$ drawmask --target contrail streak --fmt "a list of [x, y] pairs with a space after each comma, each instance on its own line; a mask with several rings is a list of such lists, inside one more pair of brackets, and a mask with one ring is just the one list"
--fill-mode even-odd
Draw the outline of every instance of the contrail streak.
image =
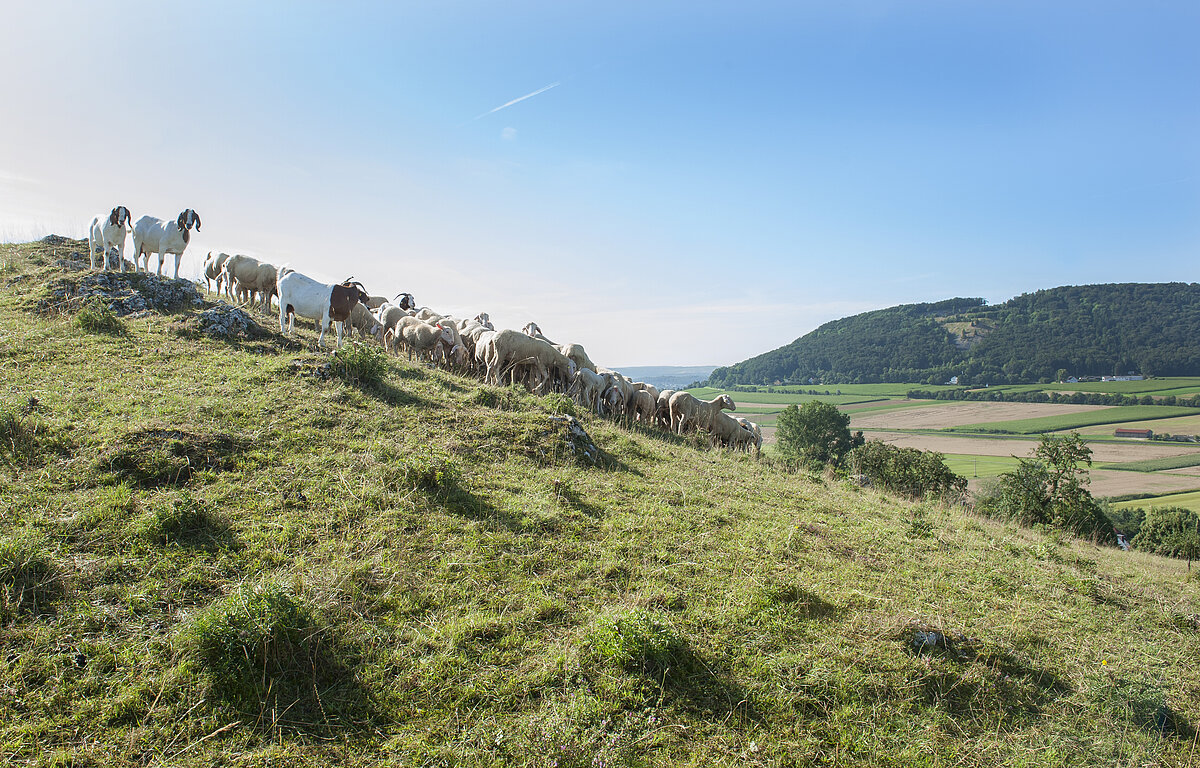
[[556, 81], [552, 83], [527, 94], [507, 102], [475, 117], [473, 120], [477, 120], [528, 99], [543, 93], [560, 85], [561, 81]]

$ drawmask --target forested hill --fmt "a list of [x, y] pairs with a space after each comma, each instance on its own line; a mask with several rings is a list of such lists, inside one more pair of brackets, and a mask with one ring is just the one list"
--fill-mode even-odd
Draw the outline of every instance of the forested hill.
[[1056, 380], [1060, 375], [1082, 376], [1134, 372], [1159, 376], [1200, 375], [1200, 283], [1126, 283], [1059, 287], [1022, 295], [991, 307], [980, 298], [957, 298], [934, 303], [901, 305], [828, 322], [790, 344], [712, 373], [709, 382], [713, 386], [818, 380], [827, 383], [914, 382], [941, 383], [957, 375], [961, 384], [1018, 383]]

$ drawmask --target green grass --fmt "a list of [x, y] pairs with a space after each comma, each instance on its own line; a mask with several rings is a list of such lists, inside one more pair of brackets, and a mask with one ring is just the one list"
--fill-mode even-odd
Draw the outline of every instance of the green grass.
[[1017, 459], [1010, 456], [995, 456], [964, 454], [945, 454], [944, 462], [954, 472], [969, 479], [976, 477], [995, 477], [1015, 469], [1018, 463]]
[[963, 432], [994, 432], [1016, 434], [1038, 434], [1076, 429], [1083, 427], [1105, 424], [1122, 425], [1128, 422], [1154, 420], [1196, 414], [1196, 409], [1170, 406], [1115, 406], [1088, 411], [1045, 417], [973, 424], [950, 428], [944, 431]]
[[1148, 509], [1152, 507], [1181, 507], [1200, 512], [1200, 491], [1189, 492], [1142, 498], [1113, 503], [1113, 507], [1118, 509], [1139, 508]]
[[990, 388], [1002, 391], [1011, 392], [1033, 391], [1138, 394], [1181, 394], [1177, 390], [1184, 388], [1200, 389], [1200, 377], [1167, 377], [1132, 381], [1108, 382], [1058, 383], [1015, 385], [998, 385]]
[[[1190, 415], [1172, 418], [1145, 420], [1119, 424], [1122, 428], [1135, 429], [1151, 429], [1157, 434], [1200, 434], [1200, 414], [1191, 408]], [[1115, 426], [1111, 427], [1094, 427], [1082, 430], [1082, 434], [1098, 434], [1110, 436], [1114, 436]], [[1200, 445], [1196, 448], [1200, 451]]]
[[[70, 317], [29, 313], [25, 300], [58, 273], [53, 263], [72, 249], [0, 245], [16, 283], [0, 282], [0, 380], [4, 391], [36, 397], [44, 434], [71, 438], [21, 464], [0, 463], [0, 655], [0, 750], [9, 764], [134, 766], [625, 765], [1187, 765], [1200, 712], [1200, 634], [1188, 617], [1200, 614], [1200, 585], [1179, 561], [1103, 548], [975, 517], [965, 510], [912, 504], [834, 479], [787, 471], [772, 461], [699, 448], [696, 441], [579, 416], [604, 456], [585, 462], [562, 439], [550, 418], [564, 404], [389, 358], [375, 384], [320, 375], [329, 353], [313, 350], [314, 333], [227, 343], [180, 331], [187, 317], [148, 315], [119, 336], [78, 333]], [[1154, 715], [1165, 707], [1180, 733], [1156, 730]], [[954, 641], [922, 645], [931, 632]]]
[[1197, 453], [1136, 461], [1131, 462], [1109, 463], [1097, 466], [1097, 468], [1142, 472], [1152, 472], [1196, 466], [1200, 466], [1200, 452]]

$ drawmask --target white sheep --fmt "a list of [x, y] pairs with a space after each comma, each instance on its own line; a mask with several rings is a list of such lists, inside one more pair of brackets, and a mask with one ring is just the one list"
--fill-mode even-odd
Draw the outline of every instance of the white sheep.
[[389, 329], [385, 335], [385, 345], [391, 347], [397, 339], [402, 340], [410, 360], [415, 355], [419, 357], [432, 352], [441, 343], [453, 345], [453, 336], [450, 325], [431, 324], [414, 317], [402, 318], [395, 328]]
[[175, 254], [174, 278], [178, 280], [178, 272], [180, 259], [190, 240], [190, 229], [194, 226], [198, 232], [201, 227], [201, 220], [194, 210], [189, 208], [180, 213], [175, 221], [169, 222], [147, 215], [138, 219], [133, 228], [133, 235], [135, 270], [138, 271], [138, 262], [141, 257], [145, 258], [144, 271], [148, 273], [150, 254], [158, 253], [158, 263], [157, 274], [161, 276], [163, 262], [166, 254]]
[[745, 418], [739, 416], [734, 418], [745, 428], [752, 432], [754, 437], [751, 443], [754, 447], [757, 453], [761, 453], [763, 441], [763, 435], [760, 425]]
[[723, 409], [736, 410], [736, 406], [729, 394], [723, 394], [709, 401], [701, 401], [684, 391], [677, 391], [671, 397], [669, 403], [672, 431], [682, 435], [686, 429], [709, 429], [715, 413], [719, 412]]
[[677, 390], [668, 389], [660, 392], [657, 399], [656, 412], [656, 421], [659, 426], [665, 429], [670, 429], [671, 423], [669, 404], [670, 398]]
[[124, 250], [131, 214], [126, 206], [116, 206], [108, 215], [100, 214], [94, 217], [89, 228], [89, 243], [90, 265], [92, 269], [96, 269], [96, 249], [100, 248], [102, 255], [102, 269], [108, 271], [110, 249], [116, 249], [119, 270], [125, 272]]
[[[530, 389], [540, 392], [555, 379], [562, 382], [564, 389], [573, 379], [576, 365], [546, 342], [513, 330], [502, 330], [488, 337], [482, 356], [487, 366], [486, 380], [497, 385], [503, 375], [508, 375], [511, 382], [516, 380], [519, 369], [526, 373], [526, 386], [531, 380], [536, 382]], [[481, 340], [476, 347], [476, 358], [481, 359]]]
[[586, 368], [596, 373], [596, 366], [590, 359], [587, 354], [582, 345], [575, 343], [554, 346], [563, 354], [575, 363], [577, 368]]
[[323, 338], [331, 320], [335, 325], [338, 349], [341, 342], [344, 322], [348, 319], [355, 304], [367, 301], [369, 296], [359, 283], [347, 281], [341, 284], [325, 284], [284, 267], [279, 269], [278, 290], [280, 309], [280, 332], [290, 335], [296, 315], [318, 321], [320, 329], [318, 347], [323, 346]]
[[216, 290], [218, 294], [221, 292], [222, 283], [224, 275], [223, 268], [226, 261], [230, 258], [230, 254], [222, 252], [214, 256], [211, 251], [206, 258], [203, 271], [206, 283], [206, 290], [212, 292], [212, 282], [216, 281]]
[[627, 405], [629, 417], [645, 425], [653, 424], [657, 404], [656, 400], [650, 392], [644, 389], [640, 389], [633, 392]]
[[753, 430], [745, 426], [737, 419], [719, 410], [712, 414], [708, 429], [714, 443], [738, 450], [748, 451], [755, 438]]
[[568, 391], [568, 395], [573, 396], [580, 405], [594, 412], [598, 410], [600, 397], [607, 383], [607, 379], [589, 368], [579, 368], [576, 373], [575, 379], [571, 387]]
[[378, 320], [365, 304], [358, 303], [352, 308], [347, 330], [349, 336], [356, 331], [362, 336], [375, 336], [380, 325]]

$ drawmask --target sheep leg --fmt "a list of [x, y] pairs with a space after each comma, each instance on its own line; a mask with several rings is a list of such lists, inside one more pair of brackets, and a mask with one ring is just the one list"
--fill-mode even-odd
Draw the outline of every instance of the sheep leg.
[[174, 254], [175, 258], [174, 273], [174, 279], [178, 279], [178, 272], [182, 254], [181, 253], [177, 254]]

